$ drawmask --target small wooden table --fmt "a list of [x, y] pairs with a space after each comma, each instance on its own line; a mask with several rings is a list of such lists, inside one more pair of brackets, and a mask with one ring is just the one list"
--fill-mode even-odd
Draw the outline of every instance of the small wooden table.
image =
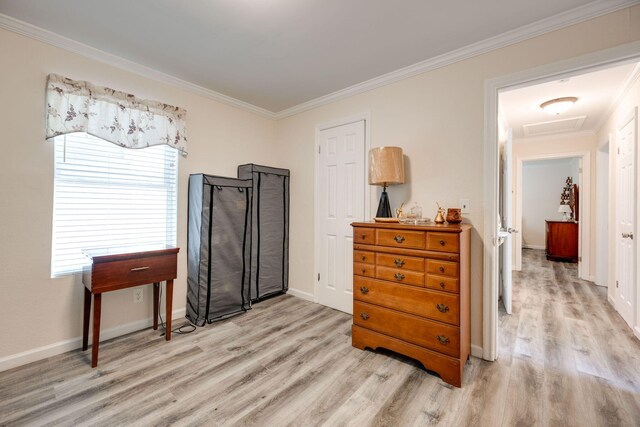
[[85, 286], [83, 332], [83, 351], [88, 349], [89, 321], [92, 295], [94, 304], [93, 323], [92, 354], [91, 367], [96, 368], [98, 359], [101, 307], [101, 293], [153, 283], [153, 306], [154, 314], [153, 329], [157, 330], [158, 322], [159, 283], [166, 280], [166, 341], [171, 340], [171, 322], [173, 287], [173, 281], [177, 275], [177, 255], [179, 248], [162, 245], [155, 246], [122, 247], [102, 249], [92, 249], [83, 251], [93, 262], [83, 268], [83, 282]]

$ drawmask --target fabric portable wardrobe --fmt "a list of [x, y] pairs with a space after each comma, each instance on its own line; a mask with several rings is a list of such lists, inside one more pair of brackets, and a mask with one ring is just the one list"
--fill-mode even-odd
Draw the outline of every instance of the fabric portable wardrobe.
[[192, 174], [189, 179], [188, 224], [188, 283], [186, 317], [195, 324], [200, 326], [247, 310], [250, 300], [250, 269], [251, 209], [253, 184], [251, 180], [229, 178], [200, 174]]
[[288, 288], [289, 238], [289, 190], [290, 170], [253, 164], [238, 165], [238, 178], [251, 180], [253, 189], [251, 237], [250, 278], [251, 300], [255, 301], [286, 292]]

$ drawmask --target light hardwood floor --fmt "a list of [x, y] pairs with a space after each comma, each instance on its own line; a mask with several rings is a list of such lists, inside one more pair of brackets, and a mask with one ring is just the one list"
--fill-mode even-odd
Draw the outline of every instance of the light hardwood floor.
[[492, 363], [473, 358], [467, 362], [462, 389], [451, 387], [409, 359], [386, 352], [360, 351], [350, 346], [351, 316], [289, 296], [278, 297], [258, 304], [247, 314], [207, 326], [187, 335], [175, 335], [168, 343], [150, 329], [101, 343], [99, 368], [90, 369], [90, 352], [74, 351], [0, 374], [0, 425], [227, 425], [300, 426], [328, 425], [383, 426], [517, 426], [532, 425], [559, 426], [640, 426], [640, 343], [606, 300], [606, 289], [577, 279], [575, 265], [547, 262], [541, 251], [526, 250], [523, 272], [515, 274], [514, 315], [500, 314], [500, 360]]

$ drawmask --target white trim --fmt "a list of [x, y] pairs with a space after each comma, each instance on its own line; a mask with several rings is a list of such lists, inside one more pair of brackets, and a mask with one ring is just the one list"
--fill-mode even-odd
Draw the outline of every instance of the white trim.
[[633, 329], [634, 334], [637, 339], [640, 340], [640, 326], [635, 326]]
[[471, 356], [479, 358], [482, 358], [483, 356], [483, 349], [482, 347], [477, 345], [471, 344]]
[[518, 138], [513, 140], [513, 144], [524, 144], [532, 142], [541, 142], [553, 140], [558, 140], [559, 138], [566, 139], [570, 139], [587, 137], [591, 137], [597, 134], [592, 130], [582, 130], [584, 131], [570, 132], [561, 132], [548, 135], [535, 136], [523, 138]]
[[0, 27], [31, 38], [152, 79], [173, 85], [184, 90], [272, 119], [281, 119], [405, 79], [470, 58], [517, 43], [572, 25], [629, 7], [639, 4], [639, 0], [599, 0], [564, 12], [466, 46], [345, 88], [277, 112], [271, 111], [186, 81], [87, 45], [6, 15], [0, 13]]
[[[342, 118], [315, 125], [314, 162], [314, 264], [313, 279], [314, 287], [313, 302], [318, 303], [318, 282], [317, 277], [319, 273], [320, 265], [320, 255], [318, 242], [320, 238], [319, 218], [317, 214], [320, 205], [319, 198], [319, 181], [320, 159], [319, 155], [320, 139], [320, 132], [324, 130], [361, 121], [365, 121], [365, 173], [367, 173], [369, 167], [368, 162], [368, 153], [371, 147], [371, 112], [367, 111], [348, 117]], [[365, 178], [365, 186], [370, 188], [365, 188], [364, 194], [365, 212], [364, 210], [365, 220], [372, 218], [370, 213], [371, 209], [370, 205], [372, 188], [367, 183]]]
[[275, 119], [275, 113], [265, 109], [189, 82], [162, 72], [87, 45], [6, 15], [0, 13], [0, 28], [8, 30], [89, 58], [159, 82], [166, 83], [183, 90], [247, 111], [251, 112], [270, 119]]
[[276, 118], [281, 119], [368, 91], [387, 85], [430, 71], [517, 43], [572, 25], [640, 3], [636, 0], [604, 0], [587, 4], [556, 15], [475, 43], [385, 74], [334, 92], [277, 112]]
[[[522, 216], [523, 194], [522, 183], [523, 163], [526, 161], [548, 159], [571, 158], [577, 157], [582, 159], [582, 179], [579, 184], [580, 188], [579, 208], [580, 218], [578, 225], [579, 227], [579, 252], [582, 259], [579, 263], [579, 269], [578, 274], [581, 279], [588, 280], [590, 276], [591, 218], [591, 151], [578, 151], [576, 152], [563, 152], [548, 154], [542, 154], [527, 156], [516, 156], [515, 161], [516, 165], [514, 173], [516, 179], [513, 187], [515, 192], [515, 228], [522, 231]], [[514, 244], [515, 255], [514, 264], [514, 269], [520, 271], [522, 267], [522, 255], [518, 248], [526, 246], [520, 243], [522, 240], [522, 232], [516, 236]]]
[[287, 292], [287, 294], [289, 294], [295, 297], [308, 301], [312, 302], [316, 302], [314, 294], [308, 292], [293, 288], [290, 287]]
[[603, 287], [607, 287], [606, 283], [605, 285], [604, 285], [596, 283], [596, 276], [594, 275], [590, 275], [587, 280], [594, 283], [595, 285]]
[[609, 303], [615, 310], [616, 307], [615, 300], [610, 294], [609, 296], [608, 294], [607, 299]]
[[[0, 372], [40, 360], [74, 350], [78, 349], [82, 347], [82, 337], [77, 337], [33, 349], [0, 358]], [[132, 322], [109, 329], [100, 332], [100, 342], [148, 328], [153, 325], [153, 317]], [[172, 314], [172, 319], [180, 318], [185, 316], [186, 308], [174, 310]], [[89, 343], [91, 343], [92, 335], [90, 332], [89, 337]]]
[[607, 120], [613, 113], [617, 107], [628, 93], [634, 85], [636, 81], [640, 78], [640, 63], [638, 63], [627, 78], [621, 89], [608, 107], [605, 113], [601, 117], [600, 121], [598, 123], [594, 128], [597, 134], [601, 129], [601, 127], [605, 124]]
[[640, 61], [640, 40], [600, 51], [537, 67], [512, 74], [489, 79], [485, 81], [484, 164], [484, 226], [482, 239], [484, 248], [483, 273], [483, 359], [494, 361], [497, 355], [498, 324], [497, 320], [498, 302], [498, 285], [496, 276], [497, 268], [496, 262], [498, 257], [494, 257], [494, 248], [496, 247], [498, 186], [497, 159], [498, 134], [497, 130], [498, 116], [497, 110], [498, 102], [498, 93], [502, 90], [528, 86], [548, 81], [557, 80], [597, 69], [602, 69], [625, 62]]
[[[545, 246], [541, 245], [535, 245], [523, 244], [522, 247], [524, 249], [544, 250], [545, 250]], [[518, 271], [520, 270], [519, 268]]]

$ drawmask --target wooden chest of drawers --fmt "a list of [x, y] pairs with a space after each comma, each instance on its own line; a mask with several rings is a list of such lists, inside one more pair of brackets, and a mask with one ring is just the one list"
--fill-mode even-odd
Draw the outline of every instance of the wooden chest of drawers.
[[413, 358], [421, 362], [426, 368], [439, 374], [443, 380], [460, 388], [464, 365], [470, 354], [470, 224], [414, 226], [398, 224], [361, 222], [351, 224], [354, 228], [354, 317], [352, 331], [352, 345], [358, 348], [385, 348]]

